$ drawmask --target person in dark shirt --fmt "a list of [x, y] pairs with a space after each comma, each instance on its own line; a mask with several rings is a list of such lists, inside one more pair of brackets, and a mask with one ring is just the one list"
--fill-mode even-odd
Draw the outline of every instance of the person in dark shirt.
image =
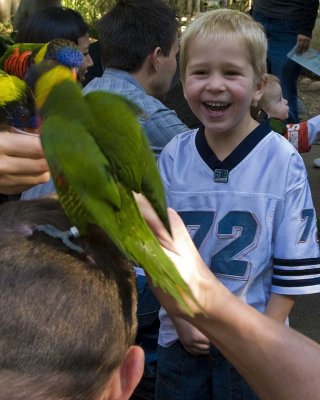
[[315, 23], [319, 6], [319, 0], [297, 0], [293, 1], [281, 0], [255, 0], [253, 5], [252, 16], [264, 26], [268, 40], [268, 72], [279, 77], [281, 84], [284, 97], [288, 100], [290, 112], [288, 121], [295, 123], [299, 123], [297, 96], [297, 82], [301, 67], [296, 63], [287, 57], [288, 52], [296, 45], [296, 53], [302, 53], [308, 50], [311, 41], [312, 33]]

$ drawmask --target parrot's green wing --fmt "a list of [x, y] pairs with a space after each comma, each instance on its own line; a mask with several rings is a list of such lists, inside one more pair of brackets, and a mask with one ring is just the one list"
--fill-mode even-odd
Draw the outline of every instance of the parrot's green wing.
[[143, 173], [146, 166], [144, 150], [141, 141], [141, 128], [134, 114], [122, 97], [115, 94], [99, 91], [88, 93], [84, 98], [87, 104], [95, 121], [96, 128], [91, 133], [94, 137], [102, 151], [106, 155], [117, 172], [119, 178], [125, 186], [136, 192], [140, 192]]
[[[88, 223], [96, 223], [85, 210], [81, 200], [89, 193], [94, 192], [96, 196], [109, 204], [111, 209], [119, 209], [121, 206], [121, 200], [117, 185], [110, 171], [110, 166], [107, 159], [103, 155], [93, 139], [87, 132], [81, 123], [75, 120], [69, 120], [57, 115], [46, 118], [42, 127], [41, 140], [53, 179], [55, 187], [63, 208], [73, 224], [83, 233]], [[78, 183], [75, 189], [74, 182]], [[117, 243], [119, 248], [121, 243]]]
[[147, 167], [145, 169], [141, 186], [141, 191], [150, 202], [169, 233], [171, 232], [167, 211], [167, 206], [164, 186], [161, 178], [155, 158], [146, 135], [142, 135], [142, 140], [144, 145], [146, 158], [146, 163]]
[[[152, 278], [155, 285], [160, 287], [171, 295], [188, 311], [190, 310], [183, 297], [183, 293], [193, 298], [189, 288], [181, 277], [175, 266], [163, 251], [158, 241], [142, 217], [134, 199], [132, 191], [116, 181], [110, 172], [110, 164], [84, 126], [76, 120], [67, 120], [58, 116], [47, 117], [44, 124], [41, 140], [60, 201], [67, 215], [76, 226], [85, 226], [93, 223], [100, 226], [126, 256], [143, 267]], [[68, 197], [72, 191], [73, 198]]]
[[118, 95], [110, 93], [97, 91], [89, 93], [85, 97], [87, 103], [95, 120], [97, 129], [94, 129], [91, 133], [104, 153], [109, 158], [110, 162], [117, 170], [117, 175], [122, 183], [128, 188], [136, 192], [144, 194], [152, 205], [167, 229], [170, 233], [170, 227], [167, 214], [167, 208], [164, 188], [153, 153], [146, 135], [138, 121], [135, 112], [137, 108], [133, 106], [131, 102]]

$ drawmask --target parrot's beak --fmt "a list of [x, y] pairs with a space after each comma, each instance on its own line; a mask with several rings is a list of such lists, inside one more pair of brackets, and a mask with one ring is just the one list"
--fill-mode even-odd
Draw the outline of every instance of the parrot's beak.
[[73, 68], [71, 69], [74, 81], [78, 80], [77, 79], [78, 73], [78, 68]]

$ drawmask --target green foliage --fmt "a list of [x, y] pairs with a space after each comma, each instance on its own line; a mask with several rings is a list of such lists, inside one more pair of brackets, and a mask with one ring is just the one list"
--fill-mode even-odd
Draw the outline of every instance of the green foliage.
[[[167, 4], [176, 10], [178, 19], [185, 16], [189, 19], [200, 11], [201, 13], [211, 9], [224, 7], [228, 8], [237, 9], [241, 11], [247, 12], [251, 6], [252, 0], [204, 0], [191, 2], [187, 0], [164, 0]], [[95, 22], [115, 4], [116, 0], [62, 0], [62, 4], [67, 7], [74, 9], [81, 13], [81, 14], [89, 25], [91, 36], [96, 37]]]
[[62, 0], [63, 6], [71, 8], [77, 10], [81, 14], [88, 24], [90, 28], [90, 36], [96, 37], [96, 33], [95, 24], [98, 19], [107, 11], [112, 7], [116, 0]]

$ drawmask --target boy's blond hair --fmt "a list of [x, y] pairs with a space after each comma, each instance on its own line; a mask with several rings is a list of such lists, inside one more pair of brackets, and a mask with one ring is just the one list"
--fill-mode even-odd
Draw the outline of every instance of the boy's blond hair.
[[205, 13], [192, 22], [187, 28], [182, 36], [180, 46], [180, 71], [181, 81], [184, 82], [185, 78], [185, 73], [188, 60], [188, 50], [191, 42], [196, 38], [200, 37], [206, 39], [223, 42], [228, 37], [244, 43], [247, 46], [250, 57], [250, 61], [258, 82], [266, 71], [267, 40], [262, 26], [250, 16], [239, 11], [228, 9], [218, 9]]

